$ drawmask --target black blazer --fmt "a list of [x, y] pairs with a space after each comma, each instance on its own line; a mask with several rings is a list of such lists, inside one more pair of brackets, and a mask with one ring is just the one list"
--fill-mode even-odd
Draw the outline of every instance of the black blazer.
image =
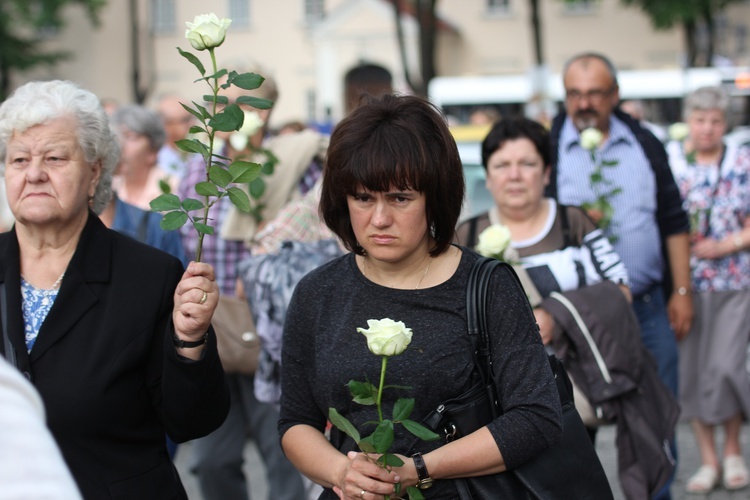
[[187, 498], [178, 475], [166, 452], [164, 432], [179, 442], [207, 435], [222, 423], [228, 412], [229, 397], [212, 330], [202, 360], [192, 361], [178, 356], [172, 344], [172, 315], [174, 290], [182, 274], [182, 264], [175, 258], [106, 228], [94, 214], [90, 213], [76, 250], [68, 266], [57, 298], [41, 328], [34, 347], [26, 353], [21, 303], [19, 250], [15, 230], [0, 235], [0, 280], [6, 285], [8, 333], [15, 350], [19, 369], [29, 377], [39, 391], [46, 406], [48, 424], [85, 498], [94, 499], [164, 499]]

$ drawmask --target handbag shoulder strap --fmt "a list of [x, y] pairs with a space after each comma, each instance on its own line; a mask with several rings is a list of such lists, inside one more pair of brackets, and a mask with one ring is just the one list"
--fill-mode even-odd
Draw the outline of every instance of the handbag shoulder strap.
[[[492, 377], [491, 346], [487, 324], [487, 302], [490, 277], [495, 268], [500, 265], [509, 265], [494, 258], [479, 257], [474, 264], [470, 272], [467, 285], [467, 319], [468, 331], [474, 347], [475, 357], [475, 363], [486, 385], [491, 383]], [[562, 404], [573, 402], [573, 392], [571, 382], [563, 365], [554, 354], [549, 354], [549, 363], [557, 384], [558, 391]]]
[[490, 258], [480, 257], [475, 262], [468, 277], [466, 303], [468, 332], [474, 347], [476, 365], [485, 383], [489, 383], [492, 377], [491, 362], [491, 347], [486, 318], [486, 312], [487, 298], [490, 278], [492, 273], [497, 266], [503, 264], [499, 260]]

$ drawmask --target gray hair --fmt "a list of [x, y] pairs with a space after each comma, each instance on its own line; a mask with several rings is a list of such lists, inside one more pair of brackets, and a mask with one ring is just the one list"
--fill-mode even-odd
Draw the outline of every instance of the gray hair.
[[0, 107], [0, 156], [4, 170], [8, 142], [14, 133], [22, 133], [32, 127], [47, 123], [58, 118], [71, 117], [76, 120], [77, 130], [71, 132], [76, 136], [87, 163], [91, 165], [99, 163], [101, 168], [101, 174], [92, 203], [92, 210], [97, 214], [101, 213], [112, 198], [112, 177], [119, 159], [119, 143], [110, 128], [108, 118], [102, 107], [98, 98], [92, 93], [69, 81], [55, 80], [51, 81], [32, 81], [18, 88]]
[[709, 87], [702, 87], [697, 89], [686, 96], [683, 106], [683, 118], [686, 122], [691, 114], [696, 111], [718, 110], [725, 116], [729, 105], [729, 98], [725, 91], [719, 87], [711, 86]]
[[113, 114], [111, 118], [111, 123], [117, 132], [122, 126], [137, 134], [145, 136], [147, 138], [152, 151], [159, 151], [165, 142], [166, 133], [161, 119], [157, 113], [139, 105], [132, 104], [119, 107]]
[[605, 66], [612, 80], [614, 88], [618, 86], [617, 77], [617, 72], [616, 68], [609, 58], [600, 53], [594, 52], [584, 52], [573, 56], [564, 63], [562, 74], [564, 80], [571, 65], [575, 62], [589, 60], [598, 60]]

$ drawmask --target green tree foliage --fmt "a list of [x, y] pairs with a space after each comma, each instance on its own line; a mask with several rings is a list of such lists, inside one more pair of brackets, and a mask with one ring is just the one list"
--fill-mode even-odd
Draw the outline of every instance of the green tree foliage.
[[[745, 0], [620, 0], [626, 5], [640, 8], [650, 19], [654, 27], [658, 30], [668, 30], [681, 25], [684, 33], [688, 67], [699, 66], [710, 66], [714, 53], [715, 39], [714, 20], [717, 14], [724, 10], [730, 4], [743, 2]], [[704, 47], [697, 47], [697, 29], [702, 25], [706, 27], [708, 40]]]
[[70, 57], [68, 52], [53, 50], [45, 50], [43, 45], [46, 33], [55, 34], [65, 26], [62, 15], [64, 7], [74, 4], [83, 5], [93, 25], [98, 26], [99, 20], [98, 16], [102, 7], [106, 5], [107, 0], [0, 0], [0, 100], [7, 97], [10, 87], [10, 79], [13, 72], [27, 70], [40, 65], [51, 65]]

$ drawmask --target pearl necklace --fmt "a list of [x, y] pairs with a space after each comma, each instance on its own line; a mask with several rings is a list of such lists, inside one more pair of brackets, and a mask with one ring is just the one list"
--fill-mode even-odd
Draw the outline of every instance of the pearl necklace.
[[[420, 286], [425, 277], [429, 270], [434, 257], [431, 256], [427, 265], [414, 290], [419, 289]], [[367, 277], [367, 256], [363, 256], [363, 268], [362, 272], [364, 277]]]

